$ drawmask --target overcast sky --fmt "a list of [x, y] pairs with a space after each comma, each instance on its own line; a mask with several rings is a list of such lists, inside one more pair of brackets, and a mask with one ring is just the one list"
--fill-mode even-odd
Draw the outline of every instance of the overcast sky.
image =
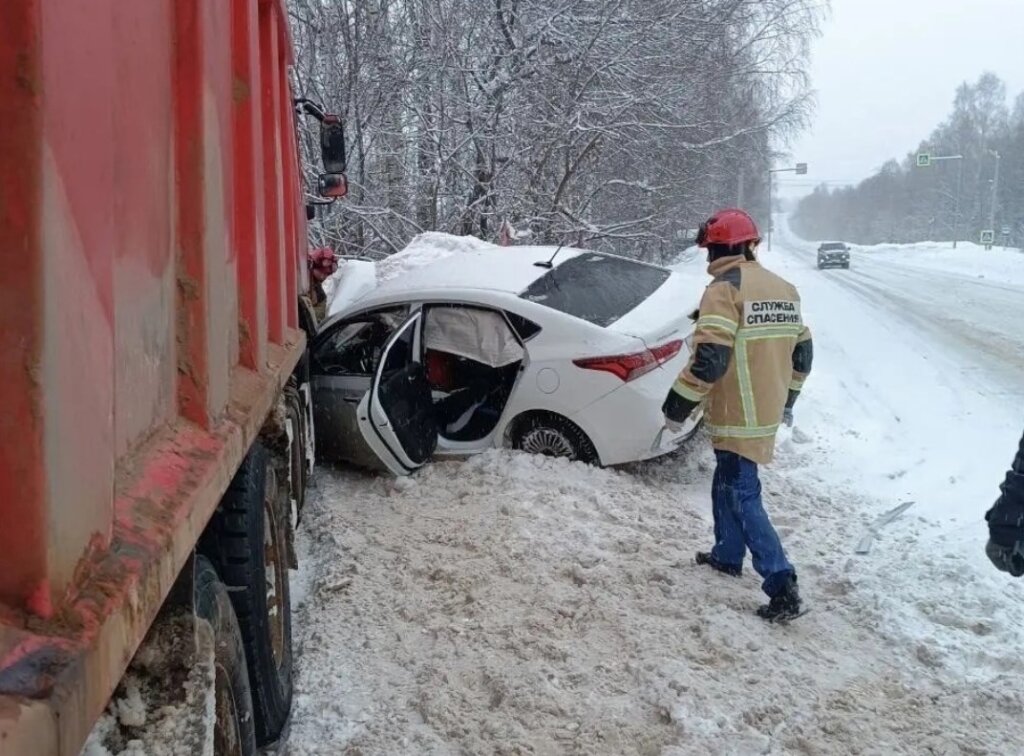
[[855, 182], [870, 175], [889, 158], [901, 158], [949, 114], [956, 86], [964, 80], [975, 81], [982, 72], [990, 69], [1006, 82], [1011, 99], [1024, 89], [1024, 0], [832, 0], [832, 14], [825, 24], [823, 37], [814, 43], [811, 73], [818, 104], [812, 126], [791, 147], [793, 159], [809, 163], [809, 175], [802, 177], [779, 173], [779, 183], [786, 186], [783, 195], [806, 194], [817, 182]]

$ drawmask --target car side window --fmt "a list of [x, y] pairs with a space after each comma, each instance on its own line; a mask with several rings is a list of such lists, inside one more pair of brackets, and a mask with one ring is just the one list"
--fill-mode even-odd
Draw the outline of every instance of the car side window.
[[[386, 378], [403, 369], [412, 361], [415, 327], [408, 327], [393, 343], [381, 371], [382, 377]], [[398, 326], [405, 320], [399, 322]]]
[[537, 334], [542, 330], [540, 326], [534, 322], [522, 316], [506, 310], [505, 315], [519, 338], [524, 343]]
[[317, 374], [331, 376], [371, 376], [376, 373], [384, 348], [389, 340], [408, 315], [408, 308], [399, 306], [363, 313], [338, 323], [324, 339], [318, 343], [312, 354], [313, 368]]

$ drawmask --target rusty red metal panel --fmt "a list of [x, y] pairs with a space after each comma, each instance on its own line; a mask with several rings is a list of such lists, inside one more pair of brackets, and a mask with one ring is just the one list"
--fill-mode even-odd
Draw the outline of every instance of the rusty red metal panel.
[[[113, 15], [117, 0], [52, 0], [42, 5], [43, 56], [43, 197], [39, 218], [42, 228], [45, 298], [43, 368], [47, 498], [49, 512], [48, 561], [49, 600], [58, 604], [87, 549], [105, 546], [110, 534], [114, 477], [114, 260], [117, 241], [114, 208], [115, 129], [113, 104], [117, 101]], [[35, 611], [47, 613], [42, 604]]]
[[[265, 176], [264, 189], [267, 269], [268, 337], [271, 342], [280, 343], [283, 337], [286, 318], [285, 260], [282, 251], [285, 233], [280, 124], [279, 114], [281, 105], [280, 78], [278, 71], [280, 56], [277, 4], [261, 4], [259, 8], [261, 80], [262, 87], [263, 161]], [[290, 304], [296, 306], [293, 299]]]
[[[300, 164], [300, 160], [297, 136], [292, 139], [292, 149], [290, 155], [291, 177], [289, 183], [293, 193], [290, 205], [292, 207], [295, 221], [293, 230], [297, 247], [297, 255], [292, 264], [297, 273], [296, 287], [298, 292], [308, 292], [310, 287], [310, 278], [308, 264], [309, 242], [307, 232], [305, 209], [305, 192]], [[293, 112], [291, 125], [294, 132], [298, 125]], [[296, 320], [293, 325], [297, 326], [297, 310], [295, 314]]]
[[279, 45], [283, 53], [283, 61], [284, 65], [289, 66], [294, 63], [294, 48], [291, 37], [290, 30], [288, 23], [287, 0], [270, 0], [277, 15], [280, 38]]
[[[11, 744], [31, 744], [37, 754], [76, 754], [303, 351], [304, 335], [285, 326], [294, 316], [304, 237], [294, 132], [283, 66], [288, 59], [286, 19], [282, 0], [145, 0], [0, 0], [0, 248], [7, 253], [0, 275], [0, 467], [0, 753]], [[266, 332], [276, 322], [276, 346], [258, 340], [240, 368], [240, 321], [248, 317]], [[251, 95], [247, 111], [238, 84], [247, 60]]]
[[0, 602], [21, 606], [45, 580], [47, 531], [42, 413], [43, 283], [44, 267], [38, 216], [42, 193], [42, 58], [39, 2], [0, 3], [0, 249], [4, 250], [4, 263], [0, 267], [0, 394], [0, 518], [0, 552], [3, 556], [0, 572]]
[[177, 216], [176, 240], [177, 244], [176, 299], [177, 303], [176, 336], [178, 381], [178, 410], [181, 415], [203, 427], [209, 427], [211, 421], [208, 404], [209, 378], [206, 305], [207, 271], [205, 248], [205, 201], [203, 138], [203, 50], [199, 0], [175, 0], [174, 35], [175, 40], [174, 87], [175, 164]]
[[258, 370], [265, 362], [267, 334], [267, 285], [263, 155], [262, 151], [263, 129], [259, 99], [261, 89], [259, 54], [259, 20], [256, 0], [232, 0], [232, 41], [234, 156], [233, 232], [238, 264], [240, 351], [241, 365]]
[[113, 20], [117, 54], [116, 65], [117, 97], [113, 100], [116, 153], [114, 166], [115, 215], [117, 240], [115, 271], [115, 447], [118, 458], [131, 451], [176, 414], [175, 317], [175, 281], [172, 246], [173, 210], [173, 102], [172, 91], [173, 45], [168, 31], [174, 21], [171, 0], [150, 0], [140, 3], [120, 3]]
[[178, 305], [177, 334], [180, 413], [206, 428], [226, 406], [228, 395], [228, 372], [238, 357], [237, 276], [231, 239], [231, 49], [223, 42], [230, 39], [230, 8], [226, 4], [186, 0], [176, 0], [175, 128], [178, 223], [177, 298]]
[[115, 85], [111, 3], [74, 0], [60, 5], [20, 1], [3, 5], [4, 55], [12, 55], [0, 68], [0, 107], [14, 109], [4, 115], [4, 192], [2, 233], [6, 249], [17, 251], [4, 265], [3, 335], [13, 339], [4, 361], [5, 415], [14, 426], [4, 437], [4, 473], [3, 518], [17, 528], [4, 528], [3, 543], [17, 533], [11, 551], [5, 548], [1, 582], [4, 601], [47, 617], [54, 611], [87, 548], [104, 542], [110, 531], [114, 457], [113, 408], [113, 278], [115, 241], [113, 207], [113, 102]]
[[239, 355], [238, 288], [237, 261], [232, 237], [233, 181], [233, 105], [231, 31], [231, 3], [202, 0], [201, 9], [203, 124], [204, 237], [207, 272], [205, 297], [208, 322], [207, 336], [209, 376], [208, 410], [215, 417], [225, 410], [228, 400], [230, 370], [237, 364]]
[[[296, 211], [298, 206], [298, 178], [296, 174], [296, 155], [297, 145], [295, 127], [295, 119], [285, 57], [282, 54], [279, 71], [279, 86], [282, 97], [281, 107], [279, 111], [282, 164], [282, 183], [284, 207], [284, 223], [285, 233], [281, 253], [285, 259], [286, 291], [292, 292], [297, 290], [298, 252], [299, 245], [297, 237], [299, 222]], [[286, 307], [286, 325], [290, 328], [297, 327], [298, 310], [296, 306]]]
[[136, 466], [124, 471], [119, 481], [111, 548], [94, 550], [82, 563], [72, 596], [51, 620], [28, 623], [25, 618], [0, 606], [0, 753], [5, 755], [4, 743], [34, 743], [33, 756], [71, 756], [77, 754], [186, 560], [190, 557], [199, 536], [302, 353], [306, 342], [301, 331], [288, 331], [284, 346], [271, 346], [263, 373], [237, 369], [232, 374], [232, 401], [223, 419], [207, 431], [189, 422], [177, 422], [147, 442]]

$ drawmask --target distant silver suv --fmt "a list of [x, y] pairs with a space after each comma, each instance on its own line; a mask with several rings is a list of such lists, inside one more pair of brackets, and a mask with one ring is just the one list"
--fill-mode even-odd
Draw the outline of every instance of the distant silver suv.
[[839, 242], [825, 242], [819, 246], [817, 254], [817, 265], [819, 269], [841, 267], [839, 268], [850, 269], [850, 249], [845, 243]]

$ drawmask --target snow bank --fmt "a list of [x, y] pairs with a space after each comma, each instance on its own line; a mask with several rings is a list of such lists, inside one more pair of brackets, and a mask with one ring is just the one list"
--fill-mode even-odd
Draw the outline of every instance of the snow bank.
[[987, 251], [983, 246], [968, 242], [960, 242], [955, 250], [951, 243], [923, 242], [915, 244], [895, 245], [854, 246], [851, 261], [856, 264], [857, 256], [862, 254], [871, 258], [906, 267], [914, 267], [943, 272], [960, 276], [992, 279], [1024, 287], [1024, 255], [1018, 249], [1004, 249], [997, 247]]
[[[895, 266], [905, 270], [921, 269], [963, 278], [988, 279], [1017, 286], [1024, 286], [1024, 255], [1020, 249], [995, 247], [989, 251], [974, 242], [960, 241], [955, 250], [950, 242], [927, 241], [909, 244], [851, 245], [851, 266], [855, 269], [859, 261]], [[776, 215], [776, 242], [781, 248], [807, 253], [815, 252], [820, 242], [801, 239], [790, 229], [787, 216]], [[772, 253], [762, 250], [762, 257], [769, 261]]]
[[344, 470], [320, 471], [320, 490], [308, 506], [304, 533], [314, 560], [306, 601], [295, 622], [298, 676], [289, 754], [585, 753], [590, 754], [817, 753], [970, 753], [1024, 752], [1020, 723], [1024, 613], [986, 582], [972, 582], [967, 601], [962, 592], [966, 563], [937, 549], [924, 564], [903, 539], [884, 533], [868, 561], [851, 558], [865, 522], [865, 502], [845, 489], [809, 489], [789, 475], [808, 461], [790, 439], [775, 470], [763, 476], [768, 505], [798, 568], [812, 612], [790, 627], [769, 627], [752, 614], [763, 598], [753, 574], [736, 581], [694, 566], [691, 556], [712, 540], [707, 498], [712, 463], [707, 449], [617, 471], [497, 451], [464, 462], [431, 465], [414, 479], [384, 480]]

